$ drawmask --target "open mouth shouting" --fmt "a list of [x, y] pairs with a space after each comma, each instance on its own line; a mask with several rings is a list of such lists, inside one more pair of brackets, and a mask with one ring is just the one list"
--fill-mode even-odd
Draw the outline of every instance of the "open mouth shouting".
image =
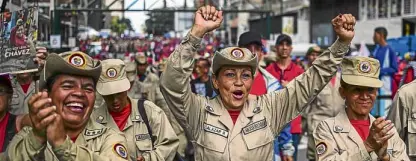
[[233, 98], [237, 100], [242, 100], [244, 97], [244, 92], [241, 90], [237, 90], [233, 92], [232, 91]]

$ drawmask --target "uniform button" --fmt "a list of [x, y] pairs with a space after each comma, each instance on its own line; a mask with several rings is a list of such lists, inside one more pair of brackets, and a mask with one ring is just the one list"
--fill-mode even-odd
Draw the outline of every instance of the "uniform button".
[[206, 110], [210, 112], [214, 112], [213, 108], [212, 107], [208, 105], [207, 107], [206, 105]]
[[412, 119], [416, 119], [416, 113], [413, 113], [412, 115]]
[[259, 113], [260, 111], [260, 107], [256, 107], [253, 111], [253, 113]]
[[335, 128], [335, 132], [342, 132], [343, 128], [340, 126], [336, 126]]
[[70, 152], [69, 151], [65, 151], [64, 154], [65, 157], [69, 157], [70, 156]]

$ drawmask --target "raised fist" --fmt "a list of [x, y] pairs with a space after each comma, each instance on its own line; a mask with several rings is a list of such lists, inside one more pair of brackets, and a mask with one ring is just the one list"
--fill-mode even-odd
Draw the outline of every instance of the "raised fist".
[[190, 33], [194, 36], [200, 37], [202, 38], [205, 34], [214, 30], [220, 27], [223, 20], [223, 18], [222, 11], [218, 11], [214, 6], [206, 5], [208, 6], [203, 6], [198, 9], [195, 14], [194, 24]]
[[339, 38], [340, 41], [347, 44], [350, 44], [355, 34], [354, 29], [356, 22], [356, 21], [355, 17], [350, 14], [340, 14], [339, 16], [335, 17], [332, 21], [333, 28], [335, 32]]

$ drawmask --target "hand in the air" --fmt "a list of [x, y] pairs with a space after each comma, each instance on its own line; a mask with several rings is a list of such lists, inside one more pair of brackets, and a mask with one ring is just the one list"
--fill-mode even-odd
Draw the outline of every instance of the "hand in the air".
[[340, 41], [347, 44], [350, 44], [355, 34], [354, 29], [356, 22], [356, 21], [355, 17], [350, 14], [340, 14], [339, 16], [335, 17], [332, 21], [333, 28], [335, 32], [339, 38]]
[[43, 66], [46, 60], [47, 54], [48, 56], [47, 49], [44, 47], [36, 47], [36, 53], [37, 51], [36, 55], [35, 62], [37, 62], [40, 67], [44, 67]]
[[220, 27], [223, 20], [223, 16], [222, 13], [224, 12], [217, 10], [214, 6], [206, 5], [208, 6], [203, 6], [198, 9], [195, 14], [194, 24], [192, 28], [191, 33], [193, 36], [201, 37], [202, 38], [205, 34], [214, 30]]

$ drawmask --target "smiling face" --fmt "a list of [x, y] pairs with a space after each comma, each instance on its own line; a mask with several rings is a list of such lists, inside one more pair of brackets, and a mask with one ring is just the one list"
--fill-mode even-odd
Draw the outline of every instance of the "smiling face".
[[219, 71], [217, 75], [213, 77], [214, 88], [218, 90], [222, 100], [223, 104], [228, 108], [235, 109], [239, 109], [243, 108], [244, 104], [248, 97], [253, 81], [253, 77], [252, 72], [250, 67], [232, 66], [223, 66]]
[[341, 97], [345, 98], [347, 107], [347, 113], [351, 114], [355, 117], [367, 117], [372, 109], [376, 99], [377, 95], [377, 88], [370, 87], [366, 87], [350, 85], [343, 83], [342, 82], [342, 86], [339, 89], [339, 90]]
[[68, 75], [58, 75], [55, 79], [50, 90], [49, 96], [52, 100], [52, 102], [57, 108], [57, 113], [61, 115], [63, 119], [65, 126], [72, 129], [82, 128], [87, 122], [93, 109], [95, 98], [95, 88], [94, 83], [92, 78], [88, 77]]

